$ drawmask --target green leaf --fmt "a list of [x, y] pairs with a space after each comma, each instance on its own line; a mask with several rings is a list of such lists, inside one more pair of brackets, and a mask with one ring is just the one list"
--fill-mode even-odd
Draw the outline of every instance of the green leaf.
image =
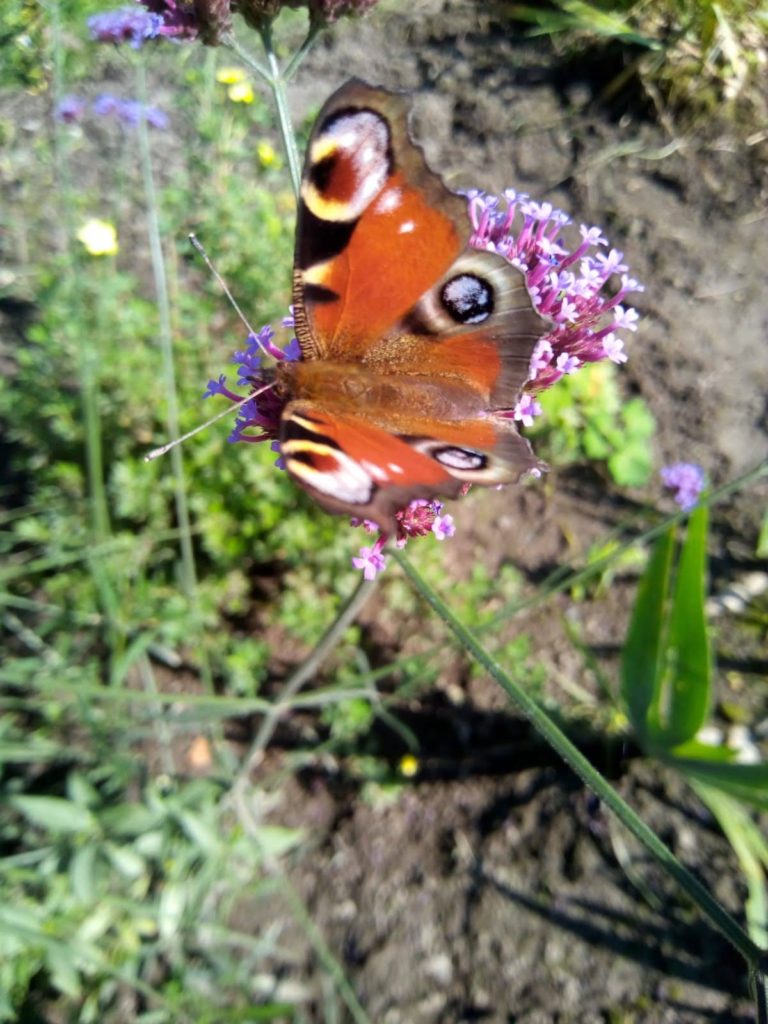
[[621, 486], [638, 487], [646, 483], [652, 470], [652, 457], [651, 450], [647, 443], [641, 440], [633, 440], [624, 444], [624, 446], [610, 456], [607, 461], [608, 468], [615, 482]]
[[673, 547], [673, 533], [671, 529], [660, 536], [653, 549], [648, 566], [640, 582], [621, 662], [621, 695], [633, 728], [642, 746], [658, 732], [655, 716], [660, 679], [660, 668], [664, 625], [665, 601], [670, 577]]
[[663, 743], [668, 747], [682, 743], [692, 738], [705, 722], [709, 711], [711, 688], [711, 655], [705, 612], [708, 509], [703, 504], [691, 515], [676, 577], [665, 656], [665, 676], [663, 686]]
[[768, 761], [757, 764], [725, 764], [712, 761], [693, 760], [674, 758], [675, 766], [693, 779], [720, 790], [753, 807], [768, 811]]
[[768, 558], [768, 509], [764, 514], [758, 537], [756, 552], [757, 558]]
[[700, 783], [694, 783], [694, 789], [716, 818], [738, 858], [741, 869], [747, 883], [748, 895], [745, 907], [749, 933], [756, 945], [764, 949], [768, 948], [768, 886], [766, 882], [766, 869], [768, 865], [768, 843], [755, 822], [744, 807], [736, 800], [713, 787]]
[[93, 831], [94, 819], [87, 809], [62, 798], [45, 796], [25, 796], [12, 797], [11, 803], [30, 823], [54, 832], [80, 832]]
[[643, 400], [639, 398], [633, 398], [625, 403], [622, 410], [622, 417], [627, 430], [634, 439], [649, 439], [655, 433], [656, 423], [652, 413]]

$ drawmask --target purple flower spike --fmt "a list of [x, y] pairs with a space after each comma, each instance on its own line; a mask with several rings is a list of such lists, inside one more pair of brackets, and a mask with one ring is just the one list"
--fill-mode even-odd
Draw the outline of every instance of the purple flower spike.
[[55, 119], [61, 123], [68, 124], [74, 123], [81, 119], [86, 109], [86, 103], [84, 99], [75, 95], [70, 94], [64, 96], [57, 105], [54, 113]]
[[128, 42], [135, 49], [139, 49], [146, 40], [156, 38], [161, 34], [163, 19], [159, 16], [139, 7], [125, 7], [91, 16], [87, 21], [92, 38], [96, 41], [118, 44]]
[[683, 511], [690, 511], [696, 504], [699, 496], [705, 485], [705, 473], [701, 466], [691, 463], [680, 462], [663, 467], [660, 472], [663, 485], [674, 492], [673, 498]]
[[143, 118], [149, 124], [164, 131], [168, 126], [168, 117], [160, 108], [147, 106], [135, 100], [125, 100], [110, 94], [102, 94], [94, 101], [92, 109], [97, 116], [106, 117], [115, 117], [123, 124], [134, 128]]
[[[529, 427], [538, 411], [530, 402], [530, 396], [555, 384], [563, 375], [578, 371], [583, 364], [608, 358], [617, 363], [624, 362], [623, 342], [614, 331], [636, 331], [639, 317], [634, 309], [622, 305], [628, 292], [642, 290], [641, 286], [626, 273], [627, 269], [622, 252], [609, 248], [607, 252], [593, 251], [609, 245], [600, 228], [581, 225], [579, 242], [571, 252], [561, 237], [562, 230], [569, 222], [567, 217], [547, 203], [539, 203], [508, 189], [502, 198], [473, 191], [467, 195], [469, 214], [473, 229], [471, 245], [499, 253], [524, 273], [530, 296], [538, 312], [551, 321], [551, 325], [537, 346], [531, 362], [531, 372], [524, 394], [515, 411], [515, 418]], [[619, 288], [609, 283], [619, 276]]]

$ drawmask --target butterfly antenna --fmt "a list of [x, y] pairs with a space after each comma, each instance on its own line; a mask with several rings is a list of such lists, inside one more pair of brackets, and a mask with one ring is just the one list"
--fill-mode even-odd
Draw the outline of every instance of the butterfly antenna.
[[144, 456], [144, 461], [149, 462], [165, 454], [188, 439], [204, 430], [208, 427], [229, 415], [250, 400], [257, 397], [275, 385], [273, 381], [257, 391], [245, 396], [241, 399], [208, 420], [175, 439], [154, 449]]
[[227, 285], [222, 277], [216, 269], [206, 251], [194, 233], [188, 235], [190, 243], [203, 260], [209, 270], [220, 286], [237, 314], [248, 331], [250, 336], [254, 339], [265, 354], [269, 354], [261, 342], [257, 334], [253, 329]]

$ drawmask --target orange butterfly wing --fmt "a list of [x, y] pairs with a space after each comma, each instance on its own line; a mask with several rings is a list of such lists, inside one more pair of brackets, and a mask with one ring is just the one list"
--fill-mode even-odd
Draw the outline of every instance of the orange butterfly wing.
[[441, 180], [428, 169], [421, 150], [408, 138], [406, 108], [400, 97], [353, 80], [337, 91], [321, 110], [308, 145], [298, 215], [294, 286], [297, 333], [305, 358], [358, 360], [409, 312], [423, 294], [442, 277], [465, 246], [469, 231], [465, 202], [445, 187]]

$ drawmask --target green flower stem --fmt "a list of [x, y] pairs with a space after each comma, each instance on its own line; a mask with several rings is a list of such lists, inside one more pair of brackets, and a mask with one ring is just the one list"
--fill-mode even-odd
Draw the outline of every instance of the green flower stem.
[[301, 177], [301, 161], [288, 108], [285, 86], [288, 79], [296, 70], [311, 46], [317, 33], [317, 29], [310, 29], [302, 45], [291, 60], [283, 73], [280, 68], [272, 43], [271, 25], [267, 23], [262, 26], [260, 33], [268, 63], [267, 68], [241, 46], [233, 35], [229, 34], [222, 39], [223, 44], [233, 51], [246, 65], [263, 79], [272, 91], [278, 118], [279, 131], [282, 139], [294, 192], [298, 197]]
[[[98, 553], [111, 538], [111, 526], [105, 482], [103, 447], [99, 409], [100, 381], [98, 357], [91, 333], [80, 330], [74, 340], [77, 351], [88, 495], [90, 540], [86, 557], [98, 594], [110, 635], [110, 645], [113, 649], [122, 643], [121, 632], [117, 625], [119, 618], [119, 602], [103, 552]], [[75, 208], [67, 147], [61, 128], [57, 123], [53, 132], [54, 183], [61, 196], [58, 235], [58, 246], [68, 257], [60, 280], [62, 305], [72, 310], [78, 310], [81, 315], [72, 318], [72, 323], [85, 321], [83, 305], [95, 310], [96, 330], [92, 333], [97, 335], [104, 313], [98, 272], [103, 269], [95, 265], [94, 273], [88, 275], [87, 299], [73, 271], [77, 259], [71, 251], [74, 233], [72, 212]], [[54, 103], [58, 104], [64, 92], [64, 53], [60, 4], [55, 0], [46, 9], [50, 20], [53, 73], [52, 78]]]
[[280, 68], [272, 43], [271, 25], [266, 22], [261, 31], [261, 36], [270, 71], [270, 83], [277, 112], [279, 128], [285, 151], [294, 192], [298, 197], [300, 188], [301, 176], [301, 163], [292, 122], [288, 108], [286, 89], [286, 80]]
[[247, 757], [235, 783], [235, 788], [249, 782], [251, 772], [257, 767], [282, 715], [292, 706], [293, 699], [306, 682], [313, 678], [323, 662], [340, 641], [346, 631], [356, 618], [376, 588], [375, 581], [370, 582], [361, 578], [356, 586], [339, 611], [335, 619], [309, 655], [290, 676], [284, 685], [278, 699], [270, 707], [252, 744]]
[[222, 44], [233, 51], [241, 60], [265, 82], [271, 86], [272, 82], [272, 76], [268, 68], [263, 65], [248, 51], [241, 46], [233, 34], [229, 33], [222, 36]]
[[460, 643], [480, 665], [484, 667], [536, 729], [579, 777], [605, 804], [697, 905], [701, 911], [745, 959], [753, 972], [759, 971], [762, 953], [736, 921], [711, 895], [707, 889], [682, 865], [656, 835], [607, 782], [531, 697], [509, 677], [469, 630], [456, 618], [444, 602], [427, 584], [401, 551], [393, 549], [392, 554], [418, 592], [448, 627]]
[[[158, 204], [153, 173], [147, 121], [143, 117], [138, 119], [137, 127], [140, 161], [146, 201], [148, 233], [159, 320], [159, 338], [162, 356], [167, 406], [167, 431], [169, 437], [176, 438], [180, 435], [178, 399], [173, 355], [170, 305], [158, 213]], [[193, 604], [196, 599], [196, 571], [191, 534], [191, 523], [187, 501], [182, 449], [177, 445], [170, 452], [174, 484], [174, 499], [179, 532], [182, 566], [182, 584], [185, 595]], [[147, 88], [145, 67], [141, 59], [136, 60], [137, 93], [141, 102], [147, 105]]]
[[300, 895], [284, 874], [279, 880], [278, 886], [295, 918], [304, 930], [319, 960], [332, 979], [355, 1024], [371, 1024], [370, 1019], [354, 993], [341, 965], [333, 955]]
[[284, 69], [282, 77], [286, 82], [291, 80], [311, 48], [320, 30], [319, 24], [315, 23], [311, 23], [308, 33], [299, 49], [290, 60]]

